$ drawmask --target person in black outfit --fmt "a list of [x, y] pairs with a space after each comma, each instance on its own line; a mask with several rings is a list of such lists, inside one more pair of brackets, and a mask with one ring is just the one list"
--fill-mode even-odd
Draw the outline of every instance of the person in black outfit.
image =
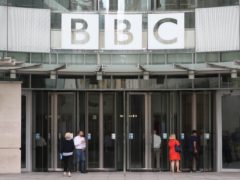
[[74, 145], [73, 138], [73, 134], [68, 132], [66, 133], [65, 134], [65, 138], [62, 143], [61, 150], [62, 159], [64, 164], [64, 175], [67, 175], [67, 172], [69, 177], [71, 176], [72, 164], [73, 152], [75, 147]]
[[189, 139], [189, 159], [190, 171], [199, 171], [199, 159], [200, 143], [200, 139], [197, 134], [197, 131], [195, 130], [193, 130], [191, 135]]

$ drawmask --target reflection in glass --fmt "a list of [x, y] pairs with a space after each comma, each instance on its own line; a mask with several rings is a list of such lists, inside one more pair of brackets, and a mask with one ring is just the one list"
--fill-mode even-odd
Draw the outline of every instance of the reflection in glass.
[[104, 160], [104, 168], [115, 168], [115, 144], [116, 138], [115, 125], [114, 110], [115, 112], [114, 105], [114, 94], [104, 94], [103, 97], [103, 118], [104, 128], [103, 126], [104, 134], [104, 140], [103, 138], [104, 144], [104, 156], [103, 154]]
[[222, 97], [222, 167], [228, 169], [240, 169], [240, 115], [239, 111], [240, 103], [240, 96], [236, 96], [226, 95]]
[[[46, 165], [50, 164], [51, 159], [50, 158], [52, 154], [51, 153], [49, 144], [51, 144], [50, 138], [49, 140], [48, 137], [48, 128], [50, 129], [51, 128], [50, 123], [48, 125], [48, 120], [49, 120], [47, 115], [48, 113], [48, 105], [47, 107], [48, 101], [48, 94], [43, 92], [37, 92], [33, 94], [33, 113], [34, 111], [33, 118], [33, 170], [38, 171], [47, 171], [48, 166]], [[49, 158], [49, 163], [48, 160], [48, 156]], [[49, 147], [49, 151], [48, 153], [48, 149]]]
[[145, 96], [143, 95], [130, 95], [129, 100], [129, 122], [128, 137], [128, 141], [129, 155], [128, 153], [129, 168], [144, 168], [145, 166], [145, 124], [144, 126], [145, 118]]
[[90, 93], [88, 97], [88, 138], [89, 136], [88, 143], [88, 167], [91, 168], [99, 168], [99, 94], [97, 93]]
[[[75, 117], [74, 119], [75, 109], [74, 110], [75, 104], [74, 106], [75, 99], [74, 94], [60, 94], [56, 97], [58, 97], [57, 102], [57, 140], [58, 144], [57, 149], [58, 149], [57, 154], [58, 156], [60, 154], [60, 150], [61, 144], [64, 138], [64, 136], [66, 132], [71, 132], [71, 133], [75, 132], [75, 122], [74, 124]], [[57, 158], [57, 168], [62, 168], [62, 166], [60, 158]]]
[[[152, 111], [151, 117], [152, 115], [152, 126], [153, 124], [152, 131], [152, 135], [154, 130], [159, 136], [160, 134], [161, 139], [160, 158], [156, 160], [157, 156], [154, 153], [154, 149], [152, 149], [152, 168], [155, 168], [163, 170], [168, 170], [169, 168], [168, 149], [168, 139], [165, 135], [164, 137], [163, 134], [169, 134], [170, 123], [169, 118], [169, 105], [168, 107], [169, 95], [166, 93], [153, 93], [151, 99], [152, 99], [151, 103]], [[158, 161], [160, 161], [160, 165], [158, 165]]]

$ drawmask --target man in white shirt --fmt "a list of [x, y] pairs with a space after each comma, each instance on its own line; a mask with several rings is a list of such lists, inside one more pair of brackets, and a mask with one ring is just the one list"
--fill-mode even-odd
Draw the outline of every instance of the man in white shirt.
[[158, 135], [156, 130], [154, 130], [153, 141], [153, 152], [154, 158], [153, 160], [155, 165], [155, 161], [156, 163], [156, 168], [159, 169], [160, 169], [160, 153], [161, 141], [161, 137]]
[[86, 163], [85, 165], [86, 159], [85, 151], [86, 147], [86, 141], [84, 136], [84, 132], [83, 131], [79, 131], [78, 135], [74, 138], [74, 143], [76, 151], [77, 161], [78, 164], [79, 162], [79, 171], [82, 173], [86, 173]]

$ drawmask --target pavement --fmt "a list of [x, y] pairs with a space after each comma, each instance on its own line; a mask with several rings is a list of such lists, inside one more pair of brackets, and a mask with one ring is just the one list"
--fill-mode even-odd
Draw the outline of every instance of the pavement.
[[240, 176], [240, 173], [227, 173], [229, 172], [217, 173], [212, 172], [210, 173], [201, 172], [193, 173], [182, 173], [160, 172], [128, 172], [125, 174], [122, 172], [89, 172], [85, 174], [75, 173], [77, 172], [73, 173], [71, 177], [65, 176], [64, 177], [62, 172], [48, 172], [44, 173], [32, 172], [31, 173], [13, 174], [1, 174], [0, 176], [0, 180], [62, 180], [66, 179], [77, 180], [239, 180]]

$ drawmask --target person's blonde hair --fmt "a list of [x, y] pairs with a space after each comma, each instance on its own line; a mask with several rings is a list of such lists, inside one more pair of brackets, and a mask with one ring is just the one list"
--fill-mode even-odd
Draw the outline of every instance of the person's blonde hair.
[[73, 134], [69, 132], [66, 132], [65, 135], [65, 139], [72, 139], [73, 138]]
[[175, 134], [171, 134], [169, 137], [169, 139], [176, 139], [176, 135]]

